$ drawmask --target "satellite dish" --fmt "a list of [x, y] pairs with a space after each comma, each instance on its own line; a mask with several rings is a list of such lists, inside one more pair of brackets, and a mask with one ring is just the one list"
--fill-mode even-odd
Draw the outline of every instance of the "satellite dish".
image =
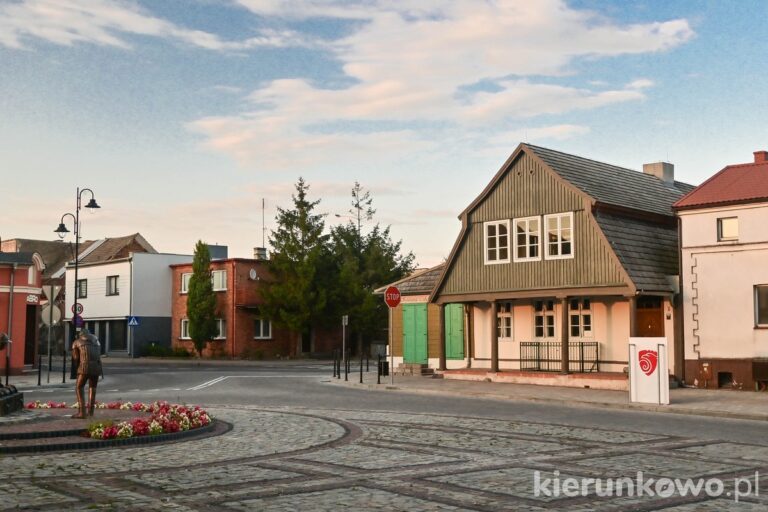
[[250, 279], [255, 281], [259, 279], [257, 272], [255, 268], [251, 268], [249, 274]]

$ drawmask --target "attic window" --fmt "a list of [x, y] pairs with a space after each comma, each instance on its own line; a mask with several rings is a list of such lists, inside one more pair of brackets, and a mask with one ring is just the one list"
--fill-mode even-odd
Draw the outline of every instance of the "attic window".
[[485, 264], [507, 263], [510, 261], [509, 240], [509, 220], [487, 222], [484, 224], [485, 246]]
[[556, 259], [565, 259], [574, 257], [573, 237], [574, 232], [573, 227], [573, 211], [564, 213], [548, 215], [544, 216], [545, 242], [545, 258], [549, 260]]

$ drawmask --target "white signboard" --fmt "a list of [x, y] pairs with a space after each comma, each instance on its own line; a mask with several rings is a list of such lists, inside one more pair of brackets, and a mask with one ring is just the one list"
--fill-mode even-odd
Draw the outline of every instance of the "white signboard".
[[656, 338], [629, 338], [629, 352], [630, 402], [645, 403], [663, 405], [669, 405], [669, 384], [667, 350], [667, 339], [662, 337]]

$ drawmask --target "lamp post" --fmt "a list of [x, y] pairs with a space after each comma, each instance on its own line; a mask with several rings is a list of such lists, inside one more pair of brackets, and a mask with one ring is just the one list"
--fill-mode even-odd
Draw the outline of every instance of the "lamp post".
[[[55, 231], [62, 240], [69, 231], [64, 222], [65, 218], [71, 217], [74, 222], [75, 250], [74, 260], [75, 268], [73, 294], [73, 304], [77, 302], [79, 293], [78, 282], [79, 256], [79, 244], [81, 232], [80, 227], [79, 214], [82, 207], [82, 199], [83, 193], [88, 192], [91, 197], [89, 202], [84, 206], [92, 210], [100, 208], [95, 199], [93, 191], [88, 188], [81, 189], [77, 187], [76, 206], [75, 214], [67, 213], [62, 215], [60, 223]], [[63, 357], [62, 382], [65, 382], [66, 356], [66, 343], [64, 343], [62, 353]], [[73, 312], [72, 333], [71, 340], [74, 341], [76, 329], [75, 315]]]

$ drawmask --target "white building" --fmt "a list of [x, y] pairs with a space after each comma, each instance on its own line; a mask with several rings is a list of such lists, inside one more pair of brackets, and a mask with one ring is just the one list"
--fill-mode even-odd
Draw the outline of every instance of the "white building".
[[768, 151], [757, 151], [753, 163], [728, 166], [674, 204], [680, 219], [684, 305], [685, 381], [690, 384], [708, 388], [762, 389], [768, 384]]
[[[73, 264], [68, 265], [66, 271], [66, 320], [71, 321], [73, 317], [73, 305], [75, 301], [82, 306], [83, 325], [100, 338], [104, 352], [110, 355], [138, 357], [142, 355], [144, 347], [151, 343], [170, 347], [171, 331], [172, 264], [192, 262], [192, 255], [185, 255], [129, 252], [129, 256], [109, 261], [92, 263], [80, 262], [76, 287]], [[134, 316], [138, 325], [129, 327], [128, 322]]]

